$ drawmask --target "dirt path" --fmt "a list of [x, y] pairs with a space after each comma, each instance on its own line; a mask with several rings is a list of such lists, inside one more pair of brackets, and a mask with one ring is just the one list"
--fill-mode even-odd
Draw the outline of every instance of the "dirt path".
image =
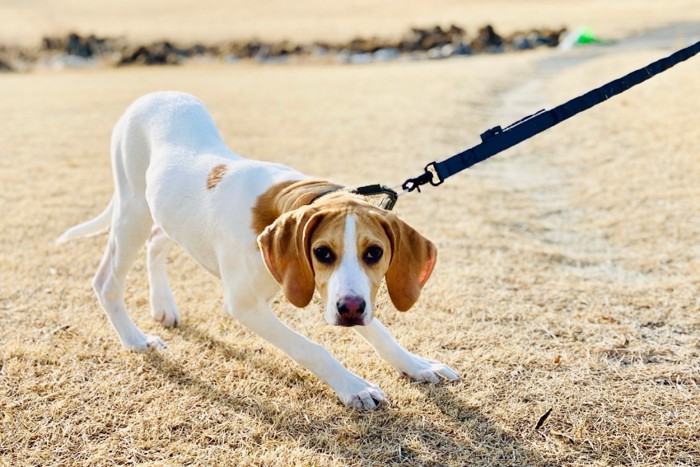
[[[572, 272], [582, 277], [631, 283], [637, 283], [658, 280], [653, 274], [627, 269], [615, 260], [624, 253], [612, 245], [597, 231], [580, 227], [596, 215], [595, 209], [575, 202], [578, 190], [576, 185], [580, 173], [587, 170], [585, 162], [569, 159], [560, 147], [550, 147], [545, 153], [533, 150], [534, 144], [530, 141], [501, 156], [492, 169], [484, 169], [491, 182], [508, 190], [512, 199], [505, 204], [528, 206], [523, 222], [515, 227], [525, 232], [530, 239], [546, 249], [555, 249]], [[509, 88], [495, 96], [500, 103], [493, 117], [503, 127], [541, 109], [549, 109], [564, 102], [545, 102], [548, 84], [571, 67], [606, 56], [656, 48], [671, 52], [700, 40], [700, 23], [686, 22], [654, 29], [609, 46], [596, 46], [549, 55], [537, 61], [528, 76], [522, 76]], [[550, 136], [560, 130], [556, 128], [548, 131]], [[571, 94], [570, 99], [578, 96], [577, 92]], [[577, 116], [569, 125], [576, 125]]]

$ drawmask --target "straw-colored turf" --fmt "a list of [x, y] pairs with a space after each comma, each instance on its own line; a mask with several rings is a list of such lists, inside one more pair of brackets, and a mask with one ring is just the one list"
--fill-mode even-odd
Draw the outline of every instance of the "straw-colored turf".
[[[376, 413], [356, 413], [343, 407], [329, 388], [222, 313], [221, 286], [179, 250], [171, 256], [170, 279], [185, 320], [181, 328], [165, 331], [150, 319], [143, 257], [130, 276], [127, 295], [132, 316], [145, 331], [163, 336], [170, 349], [139, 354], [123, 351], [89, 287], [106, 241], [104, 236], [56, 247], [52, 242], [64, 229], [100, 212], [113, 193], [107, 146], [112, 125], [133, 98], [152, 90], [181, 89], [204, 99], [231, 147], [248, 156], [285, 163], [312, 174], [354, 184], [379, 181], [393, 184], [418, 173], [426, 161], [447, 156], [475, 142], [477, 134], [492, 124], [507, 123], [526, 112], [555, 104], [667, 53], [661, 50], [605, 55], [559, 71], [536, 66], [559, 52], [546, 51], [442, 61], [356, 66], [188, 66], [180, 68], [132, 68], [0, 76], [0, 465], [148, 463], [154, 465], [358, 465], [362, 464], [533, 465], [700, 464], [700, 239], [698, 128], [700, 59], [685, 63], [643, 85], [433, 189], [401, 198], [397, 212], [437, 244], [441, 259], [416, 308], [402, 315], [381, 295], [380, 316], [409, 350], [444, 361], [462, 374], [461, 382], [445, 385], [417, 384], [398, 377], [353, 331], [325, 326], [317, 304], [298, 311], [281, 299], [273, 306], [284, 320], [330, 349], [350, 369], [382, 387], [392, 404]], [[552, 413], [538, 431], [533, 426], [548, 409]]]

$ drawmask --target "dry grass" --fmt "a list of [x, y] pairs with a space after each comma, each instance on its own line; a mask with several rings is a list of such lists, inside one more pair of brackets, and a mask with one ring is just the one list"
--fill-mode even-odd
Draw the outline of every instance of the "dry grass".
[[[425, 161], [461, 150], [491, 123], [507, 123], [522, 113], [563, 100], [659, 56], [661, 52], [614, 54], [556, 72], [540, 70], [535, 63], [557, 51], [370, 66], [199, 66], [0, 75], [0, 187], [0, 464], [248, 464], [357, 465], [362, 464], [535, 465], [696, 464], [700, 462], [700, 264], [699, 163], [697, 159], [698, 58], [434, 189], [400, 199], [397, 212], [437, 243], [442, 258], [417, 307], [404, 315], [394, 311], [383, 297], [380, 316], [410, 351], [442, 360], [463, 374], [460, 383], [445, 385], [416, 384], [397, 377], [354, 333], [324, 325], [317, 305], [300, 312], [281, 300], [274, 307], [287, 323], [328, 347], [347, 366], [387, 392], [392, 405], [375, 413], [353, 413], [340, 405], [331, 390], [222, 313], [220, 286], [180, 251], [173, 255], [170, 268], [173, 288], [185, 319], [182, 328], [164, 331], [148, 317], [145, 266], [142, 258], [129, 278], [128, 305], [139, 326], [166, 339], [169, 351], [140, 354], [123, 351], [88, 287], [106, 240], [100, 237], [56, 248], [51, 241], [67, 227], [99, 212], [113, 193], [107, 152], [111, 126], [134, 97], [156, 89], [182, 89], [199, 95], [208, 105], [231, 147], [252, 157], [283, 162], [310, 173], [353, 184], [378, 181], [394, 183], [419, 172]], [[532, 427], [550, 407], [553, 412], [538, 431]]]

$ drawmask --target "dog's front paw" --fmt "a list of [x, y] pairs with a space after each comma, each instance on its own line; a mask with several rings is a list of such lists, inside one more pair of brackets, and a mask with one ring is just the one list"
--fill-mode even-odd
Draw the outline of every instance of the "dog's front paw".
[[337, 390], [338, 395], [340, 399], [347, 407], [359, 410], [375, 410], [382, 405], [388, 404], [388, 400], [385, 395], [378, 386], [369, 383], [363, 379], [353, 375], [352, 379], [348, 380], [341, 389]]
[[441, 379], [452, 381], [458, 380], [459, 376], [454, 370], [438, 361], [427, 359], [413, 355], [410, 362], [406, 367], [399, 370], [402, 375], [415, 381], [436, 383], [441, 381]]

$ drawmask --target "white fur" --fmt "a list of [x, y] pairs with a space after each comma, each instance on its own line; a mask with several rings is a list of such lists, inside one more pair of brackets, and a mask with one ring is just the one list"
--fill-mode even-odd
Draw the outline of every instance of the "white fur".
[[[94, 234], [111, 226], [107, 247], [93, 282], [97, 297], [124, 346], [136, 350], [166, 347], [159, 337], [145, 334], [130, 320], [124, 301], [124, 285], [127, 273], [143, 243], [147, 241], [147, 259], [152, 317], [168, 328], [177, 325], [181, 319], [168, 283], [165, 258], [174, 241], [206, 269], [222, 279], [226, 312], [276, 346], [333, 388], [345, 405], [361, 409], [373, 409], [387, 400], [380, 389], [345, 369], [328, 351], [287, 327], [274, 315], [269, 305], [270, 300], [280, 289], [267, 270], [256, 245], [256, 235], [251, 226], [251, 209], [256, 199], [272, 185], [281, 181], [307, 179], [304, 175], [282, 165], [245, 159], [226, 147], [211, 117], [198, 99], [183, 93], [163, 92], [144, 96], [132, 104], [115, 126], [112, 141], [112, 159], [116, 192], [109, 205], [97, 218], [70, 229], [59, 238], [60, 243], [74, 237]], [[457, 375], [444, 365], [415, 357], [399, 346], [379, 321], [370, 319], [360, 332], [378, 352], [401, 372], [416, 379], [435, 380], [439, 375], [454, 380]], [[370, 307], [368, 280], [359, 264], [354, 237], [355, 219], [348, 216], [343, 263], [330, 285], [332, 301], [349, 292], [363, 295]], [[211, 168], [224, 163], [229, 168], [217, 187], [209, 191], [205, 184]]]
[[373, 313], [369, 279], [361, 266], [356, 243], [356, 220], [354, 215], [347, 215], [343, 243], [343, 254], [340, 263], [329, 279], [327, 287], [328, 293], [325, 315], [326, 322], [333, 325], [337, 324], [339, 318], [336, 305], [338, 301], [346, 297], [359, 297], [364, 299], [366, 306], [364, 314], [364, 324], [368, 324], [372, 319]]

